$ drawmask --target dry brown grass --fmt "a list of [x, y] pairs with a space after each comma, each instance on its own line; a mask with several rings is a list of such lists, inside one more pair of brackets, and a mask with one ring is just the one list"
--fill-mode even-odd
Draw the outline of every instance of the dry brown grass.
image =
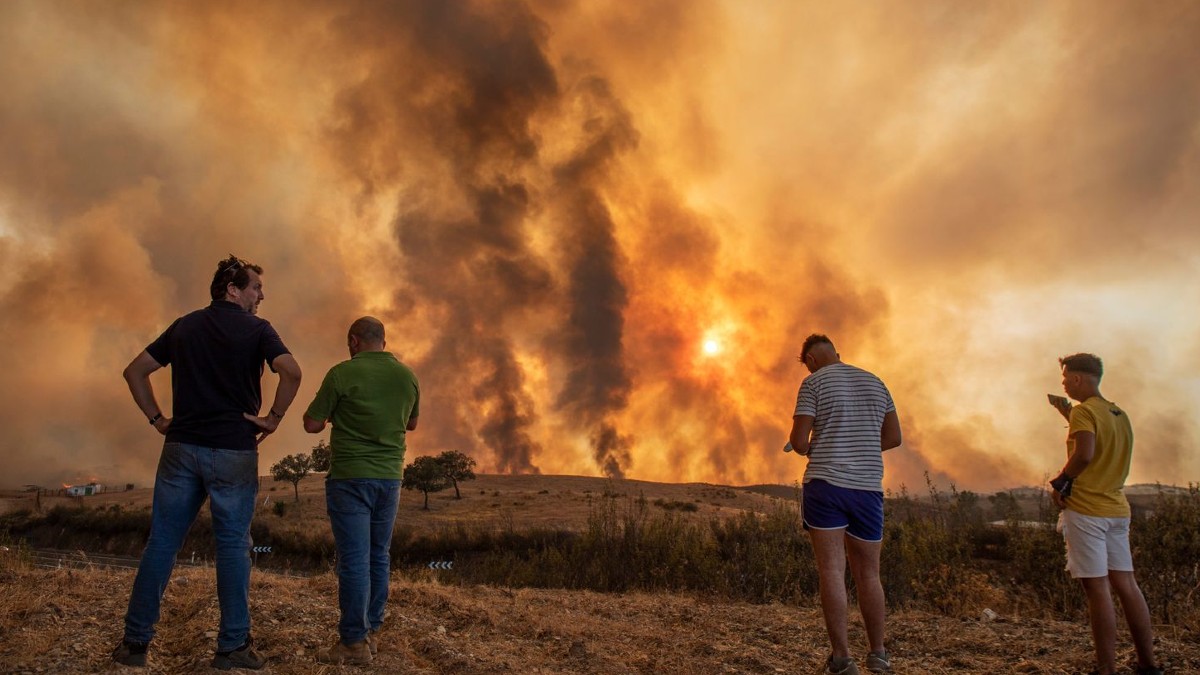
[[[428, 511], [423, 509], [424, 495], [416, 491], [403, 490], [396, 525], [416, 533], [433, 533], [453, 527], [527, 530], [532, 529], [583, 530], [595, 504], [606, 494], [635, 498], [693, 503], [698, 509], [687, 515], [698, 518], [729, 518], [745, 511], [766, 512], [771, 506], [772, 498], [742, 489], [706, 484], [672, 484], [575, 476], [517, 476], [481, 475], [477, 480], [461, 483], [462, 499], [455, 499], [453, 488], [430, 494]], [[296, 507], [291, 483], [264, 482], [260, 488], [258, 517], [265, 518], [271, 507], [261, 507], [267, 497], [271, 503], [281, 499], [289, 505], [287, 515], [270, 521], [273, 532], [310, 531], [313, 526], [328, 529], [328, 521], [325, 509], [323, 476], [309, 476], [299, 484], [300, 505]]]
[[[816, 672], [828, 650], [819, 611], [812, 607], [711, 602], [681, 595], [461, 588], [396, 577], [393, 583], [389, 617], [374, 668], [378, 672], [457, 673], [742, 673]], [[116, 670], [108, 656], [121, 634], [122, 618], [132, 580], [132, 571], [32, 569], [17, 562], [0, 560], [0, 575], [5, 591], [0, 600], [0, 672], [96, 672]], [[1086, 625], [1007, 616], [991, 622], [904, 611], [889, 618], [889, 646], [899, 673], [1072, 673], [1090, 670], [1090, 644]], [[344, 669], [317, 665], [313, 654], [335, 638], [336, 580], [330, 575], [301, 579], [254, 572], [251, 593], [255, 635], [274, 673], [331, 673]], [[176, 673], [208, 670], [218, 617], [212, 570], [179, 568], [167, 592], [158, 636], [151, 649], [149, 672]], [[1174, 673], [1200, 671], [1200, 645], [1160, 631], [1158, 653]], [[852, 640], [864, 643], [860, 629], [852, 627]], [[1130, 658], [1130, 649], [1123, 644], [1121, 658]]]
[[[419, 492], [406, 490], [402, 492], [397, 524], [417, 532], [435, 532], [450, 526], [483, 526], [580, 530], [585, 527], [592, 504], [606, 493], [633, 498], [643, 496], [648, 500], [694, 503], [698, 509], [689, 516], [701, 518], [727, 518], [746, 511], [766, 512], [771, 506], [772, 498], [745, 489], [701, 483], [675, 484], [578, 476], [510, 475], [485, 475], [459, 485], [462, 499], [455, 499], [453, 488], [430, 494], [430, 510], [423, 510], [424, 496]], [[307, 477], [299, 483], [299, 502], [297, 506], [292, 484], [264, 477], [260, 483], [257, 518], [269, 518], [274, 532], [328, 530], [328, 519], [325, 511], [324, 478], [322, 474]], [[149, 508], [153, 489], [143, 487], [128, 491], [115, 491], [84, 498], [43, 495], [41, 501], [42, 509], [78, 505], [99, 509], [115, 504], [125, 509]], [[0, 514], [24, 509], [33, 510], [35, 494], [9, 490], [0, 492]], [[272, 505], [279, 500], [288, 503], [288, 512], [282, 519], [273, 514]]]
[[[627, 593], [442, 586], [434, 573], [424, 569], [413, 576], [394, 575], [391, 615], [376, 670], [383, 672], [460, 673], [726, 673], [814, 672], [828, 649], [819, 612], [806, 599], [798, 606], [713, 600], [713, 594]], [[940, 614], [902, 610], [889, 618], [889, 643], [899, 673], [1071, 673], [1091, 670], [1090, 636], [1085, 621], [1055, 621], [1035, 596], [1027, 602], [1010, 602], [977, 571], [964, 577], [947, 566], [912, 577], [929, 586]], [[0, 553], [0, 672], [91, 672], [112, 670], [107, 656], [118, 639], [133, 572], [123, 571], [29, 569], [16, 550]], [[707, 485], [673, 485], [563, 476], [485, 476], [464, 486], [462, 501], [450, 491], [433, 496], [429, 513], [421, 509], [421, 494], [406, 494], [398, 524], [432, 532], [460, 524], [582, 529], [604, 495], [698, 505], [697, 513], [671, 513], [685, 518], [722, 518], [774, 508], [769, 498], [743, 490]], [[272, 663], [271, 673], [333, 672], [314, 663], [314, 652], [334, 639], [336, 582], [328, 573], [305, 580], [255, 572], [251, 594], [256, 636]], [[167, 593], [160, 632], [151, 653], [152, 672], [188, 672], [207, 669], [218, 619], [212, 570], [179, 569]], [[1172, 672], [1200, 672], [1200, 637], [1184, 623], [1157, 627], [1159, 655]], [[301, 506], [280, 518], [264, 507], [258, 517], [272, 520], [272, 526], [325, 531], [322, 477], [312, 477], [301, 483]], [[135, 509], [149, 505], [150, 490], [134, 490], [67, 502]], [[902, 528], [903, 542], [928, 552], [941, 551], [941, 539], [922, 540], [921, 531], [940, 531], [945, 525]], [[293, 503], [291, 484], [267, 482], [260, 497]], [[1191, 532], [1191, 518], [1156, 525], [1163, 532]], [[1008, 614], [995, 622], [978, 618], [983, 606]], [[10, 509], [28, 508], [19, 501], [33, 497], [7, 493]], [[1121, 659], [1132, 659], [1129, 645], [1121, 643]], [[851, 639], [862, 644], [861, 630], [854, 626]], [[1018, 596], [1030, 589], [1013, 587]], [[43, 509], [55, 505], [44, 497]]]

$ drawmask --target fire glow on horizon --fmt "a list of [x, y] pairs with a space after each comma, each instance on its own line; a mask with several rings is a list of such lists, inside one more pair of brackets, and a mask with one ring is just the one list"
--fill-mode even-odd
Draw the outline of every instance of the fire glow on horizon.
[[[54, 483], [90, 473], [109, 483], [146, 482], [159, 452], [118, 374], [175, 317], [205, 304], [213, 264], [230, 250], [265, 267], [261, 314], [276, 326], [306, 371], [289, 423], [262, 448], [261, 466], [316, 444], [296, 423], [328, 367], [344, 357], [344, 332], [354, 317], [373, 313], [388, 325], [388, 346], [415, 368], [423, 384], [422, 425], [410, 440], [410, 456], [462, 449], [489, 472], [590, 474], [676, 482], [789, 483], [800, 476], [804, 461], [780, 452], [804, 369], [794, 358], [808, 333], [828, 333], [846, 361], [876, 371], [893, 390], [906, 444], [885, 456], [889, 488], [935, 481], [978, 490], [1039, 483], [1063, 462], [1062, 425], [1044, 399], [1060, 390], [1057, 356], [1091, 350], [1106, 359], [1105, 394], [1130, 411], [1139, 438], [1131, 481], [1200, 480], [1200, 430], [1192, 412], [1200, 401], [1200, 291], [1194, 273], [1200, 253], [1200, 95], [1200, 6], [1176, 0], [1138, 7], [1067, 2], [1026, 8], [742, 2], [564, 3], [550, 1], [345, 3], [319, 1], [108, 6], [13, 0], [0, 10], [0, 320], [4, 442], [11, 482]], [[154, 379], [161, 404], [169, 407], [169, 375]]]

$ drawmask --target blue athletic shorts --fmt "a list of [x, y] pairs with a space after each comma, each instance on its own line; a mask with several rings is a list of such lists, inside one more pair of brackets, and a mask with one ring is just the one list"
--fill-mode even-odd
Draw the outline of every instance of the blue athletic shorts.
[[881, 542], [883, 537], [883, 492], [849, 489], [832, 485], [822, 480], [813, 480], [803, 484], [802, 496], [804, 528], [824, 530], [846, 529], [849, 535], [861, 540], [871, 542]]

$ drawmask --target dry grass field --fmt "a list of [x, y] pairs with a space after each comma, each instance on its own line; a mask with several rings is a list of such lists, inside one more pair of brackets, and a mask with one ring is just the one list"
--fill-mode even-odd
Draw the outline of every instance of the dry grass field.
[[[456, 499], [453, 488], [429, 494], [429, 510], [424, 510], [424, 495], [418, 491], [403, 490], [397, 524], [418, 531], [435, 531], [450, 525], [514, 525], [520, 529], [540, 527], [578, 531], [584, 526], [593, 502], [605, 494], [662, 501], [667, 504], [693, 504], [698, 517], [730, 517], [747, 510], [762, 512], [771, 506], [772, 497], [747, 489], [700, 483], [674, 484], [577, 476], [517, 475], [485, 475], [459, 485], [462, 499]], [[299, 507], [294, 507], [296, 494], [291, 483], [273, 481], [268, 475], [260, 480], [259, 516], [270, 514], [273, 503], [282, 501], [290, 505], [284, 523], [305, 530], [315, 527], [328, 527], [324, 497], [324, 474], [307, 476], [298, 485]], [[40, 502], [43, 510], [59, 505], [76, 505], [99, 508], [115, 504], [128, 509], [149, 508], [152, 497], [151, 487], [141, 487], [128, 491], [121, 489], [87, 497], [43, 495]], [[0, 491], [0, 513], [33, 508], [36, 494], [15, 490]], [[777, 486], [776, 492], [786, 495], [792, 491], [789, 487]]]
[[[819, 611], [813, 607], [712, 602], [679, 594], [599, 594], [590, 592], [443, 586], [434, 579], [397, 579], [393, 581], [389, 615], [373, 670], [391, 673], [680, 673], [817, 673], [827, 649]], [[43, 570], [24, 565], [10, 553], [0, 563], [0, 673], [91, 673], [123, 670], [109, 661], [109, 653], [120, 637], [124, 609], [133, 573], [127, 570]], [[992, 621], [905, 611], [891, 616], [889, 644], [897, 673], [1000, 673], [1055, 674], [1088, 672], [1091, 656], [1085, 624], [1004, 616]], [[322, 666], [314, 661], [315, 652], [335, 639], [336, 581], [330, 574], [304, 579], [255, 572], [251, 583], [255, 639], [270, 660], [267, 673], [362, 672], [356, 668]], [[207, 672], [218, 618], [212, 570], [179, 568], [166, 594], [162, 619], [146, 673]], [[1160, 629], [1157, 650], [1174, 673], [1200, 672], [1200, 646]], [[1132, 658], [1129, 646], [1122, 644], [1121, 659]], [[862, 633], [855, 626], [851, 638], [861, 645]]]
[[[812, 598], [794, 603], [752, 604], [705, 593], [632, 592], [617, 593], [457, 584], [454, 572], [411, 567], [394, 572], [389, 616], [374, 669], [379, 672], [448, 673], [806, 673], [819, 671], [828, 649], [820, 613]], [[602, 502], [643, 498], [652, 510], [702, 522], [787, 508], [793, 491], [785, 485], [753, 489], [701, 484], [667, 484], [568, 476], [482, 476], [461, 486], [463, 499], [455, 499], [453, 489], [431, 495], [427, 512], [420, 493], [404, 493], [397, 526], [434, 534], [464, 525], [472, 528], [585, 530]], [[889, 615], [889, 643], [897, 673], [1084, 673], [1091, 670], [1090, 635], [1085, 621], [1060, 621], [1034, 603], [1004, 596], [970, 578], [952, 588], [973, 597], [956, 598], [952, 609], [936, 613], [907, 609]], [[114, 672], [108, 655], [119, 638], [133, 572], [129, 570], [35, 568], [19, 546], [9, 545], [0, 558], [0, 673]], [[255, 635], [274, 673], [328, 673], [354, 669], [319, 666], [314, 653], [336, 639], [336, 579], [328, 571], [302, 579], [256, 569], [251, 583]], [[208, 671], [218, 618], [212, 569], [179, 567], [167, 591], [159, 635], [151, 650], [150, 672], [176, 673]], [[298, 507], [290, 484], [263, 480], [257, 516], [273, 528], [327, 533], [322, 476], [311, 476], [300, 483]], [[78, 499], [14, 491], [0, 493], [0, 515], [20, 511], [46, 512], [58, 505], [133, 512], [150, 506], [151, 489], [141, 488]], [[1200, 639], [1193, 627], [1157, 626], [1157, 654], [1173, 673], [1200, 672]], [[1123, 635], [1119, 658], [1128, 663], [1133, 653]], [[851, 638], [861, 646], [862, 631], [854, 625]], [[997, 618], [983, 617], [983, 606], [999, 611]], [[273, 506], [279, 501], [289, 504], [281, 517]]]

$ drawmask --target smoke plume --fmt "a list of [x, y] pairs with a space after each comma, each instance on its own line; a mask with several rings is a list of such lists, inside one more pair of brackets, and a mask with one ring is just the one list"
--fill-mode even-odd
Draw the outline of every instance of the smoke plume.
[[[1034, 8], [733, 2], [563, 3], [556, 0], [86, 4], [16, 0], [0, 4], [0, 360], [0, 416], [11, 483], [146, 482], [152, 477], [160, 443], [130, 400], [120, 370], [178, 315], [206, 304], [212, 265], [230, 251], [265, 267], [262, 307], [305, 370], [296, 412], [305, 408], [326, 369], [342, 359], [349, 322], [367, 313], [386, 322], [389, 348], [415, 369], [422, 385], [421, 427], [409, 437], [411, 456], [461, 449], [494, 472], [591, 474], [665, 481], [790, 482], [803, 472], [803, 460], [781, 453], [804, 368], [794, 359], [806, 334], [828, 333], [845, 360], [880, 374], [896, 400], [907, 442], [885, 456], [888, 488], [934, 481], [977, 490], [1036, 483], [1062, 466], [1064, 429], [1044, 396], [1060, 390], [1059, 355], [1090, 350], [1105, 358], [1104, 393], [1130, 411], [1138, 438], [1132, 481], [1186, 482], [1200, 474], [1196, 423], [1198, 344], [1200, 172], [1200, 7], [1183, 1], [1131, 6], [1068, 2]], [[294, 423], [262, 445], [263, 466], [317, 443]], [[169, 374], [153, 377], [161, 404], [170, 409]]]

